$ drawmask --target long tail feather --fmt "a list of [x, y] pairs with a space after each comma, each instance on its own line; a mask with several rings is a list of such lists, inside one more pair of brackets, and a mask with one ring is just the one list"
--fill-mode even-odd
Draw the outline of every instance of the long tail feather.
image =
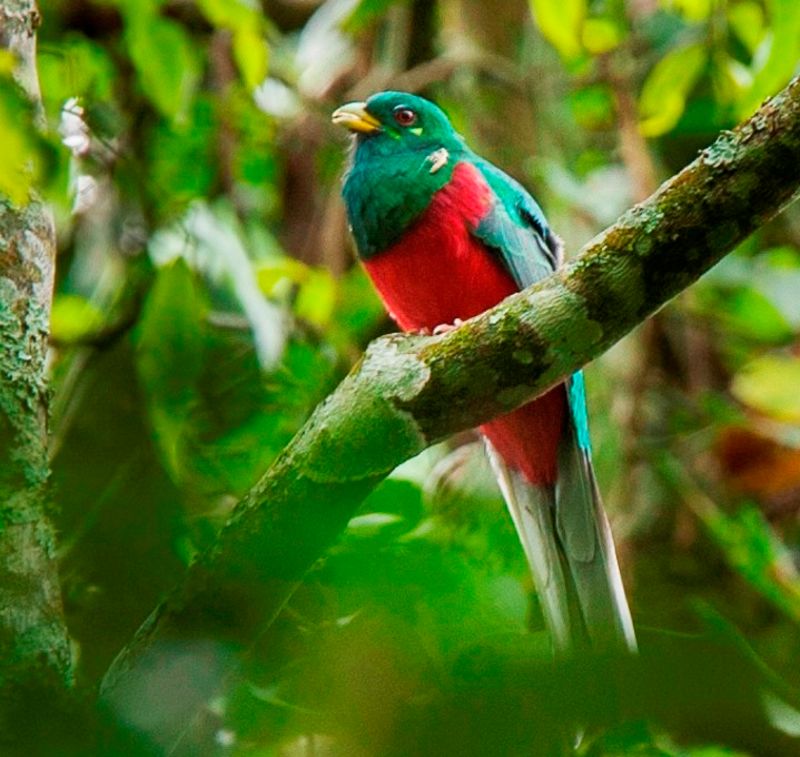
[[573, 646], [575, 634], [574, 619], [570, 610], [570, 593], [555, 530], [551, 521], [554, 501], [553, 487], [535, 488], [525, 484], [520, 475], [507, 466], [488, 440], [486, 440], [487, 453], [526, 555], [546, 621], [557, 655], [567, 654]]
[[546, 624], [553, 640], [555, 653], [563, 657], [589, 645], [596, 651], [636, 651], [636, 640], [607, 519], [603, 510], [588, 454], [577, 445], [570, 428], [565, 435], [559, 460], [559, 478], [556, 486], [533, 486], [518, 472], [509, 468], [490, 443], [486, 442], [489, 458], [523, 546], [540, 600]]
[[600, 650], [636, 651], [636, 640], [630, 611], [624, 590], [609, 523], [603, 507], [588, 451], [578, 446], [571, 427], [565, 431], [560, 450], [555, 502], [555, 516], [559, 542], [563, 547], [585, 628], [593, 647]]

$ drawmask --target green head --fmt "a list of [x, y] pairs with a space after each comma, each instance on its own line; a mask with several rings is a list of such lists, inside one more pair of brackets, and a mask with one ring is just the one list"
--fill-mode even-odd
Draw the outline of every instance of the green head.
[[355, 146], [352, 163], [345, 179], [343, 193], [350, 221], [360, 257], [367, 258], [387, 248], [399, 239], [407, 228], [427, 207], [434, 193], [449, 181], [454, 167], [467, 149], [462, 138], [453, 128], [446, 114], [435, 104], [421, 97], [403, 92], [388, 91], [375, 94], [366, 101], [346, 104], [333, 113], [332, 120], [355, 134]]

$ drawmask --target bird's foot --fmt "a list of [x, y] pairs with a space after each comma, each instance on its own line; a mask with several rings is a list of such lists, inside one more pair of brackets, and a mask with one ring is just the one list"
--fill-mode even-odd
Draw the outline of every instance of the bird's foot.
[[435, 327], [432, 331], [432, 335], [441, 335], [449, 332], [462, 325], [465, 322], [461, 319], [455, 318], [452, 324], [440, 324]]

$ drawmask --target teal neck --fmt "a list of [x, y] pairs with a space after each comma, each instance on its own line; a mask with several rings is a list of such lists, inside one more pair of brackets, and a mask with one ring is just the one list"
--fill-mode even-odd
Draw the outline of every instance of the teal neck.
[[[463, 156], [466, 149], [460, 137], [454, 132], [450, 138], [420, 141], [413, 150], [405, 149], [398, 151], [396, 141], [383, 134], [378, 139], [370, 135], [357, 137], [352, 163], [345, 179], [343, 194], [359, 257], [367, 259], [398, 242], [406, 230], [428, 207], [434, 194], [449, 182], [455, 165]], [[434, 153], [442, 149], [447, 150], [447, 161], [435, 171]]]

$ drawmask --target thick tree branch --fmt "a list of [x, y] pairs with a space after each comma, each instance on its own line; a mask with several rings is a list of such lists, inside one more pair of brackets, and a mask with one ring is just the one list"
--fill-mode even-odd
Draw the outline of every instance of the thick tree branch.
[[[691, 283], [792, 199], [800, 184], [800, 79], [795, 81], [734, 132], [725, 133], [694, 162], [587, 245], [575, 261], [551, 277], [442, 337], [389, 336], [372, 344], [360, 364], [316, 412], [257, 485], [239, 505], [213, 550], [193, 564], [182, 586], [156, 611], [108, 672], [105, 684], [105, 704], [131, 723], [130, 702], [141, 702], [163, 657], [178, 639], [185, 644], [209, 639], [233, 649], [248, 647], [274, 618], [304, 572], [344, 528], [359, 503], [395, 466], [453, 432], [472, 427], [531, 399], [600, 354]], [[162, 721], [149, 712], [148, 731], [163, 743], [172, 743], [196, 705], [202, 702], [232, 664], [220, 653], [218, 670], [192, 692], [182, 691], [182, 702], [152, 702]]]
[[[71, 682], [70, 647], [62, 613], [52, 528], [46, 513], [46, 486], [49, 473], [47, 454], [47, 392], [44, 380], [55, 249], [54, 226], [49, 210], [35, 198], [21, 209], [0, 198], [0, 662], [0, 745], [16, 744], [41, 732], [32, 720], [36, 713], [42, 718], [60, 703]], [[35, 104], [39, 101], [35, 62], [35, 31], [39, 17], [33, 0], [0, 1], [0, 48], [13, 51], [17, 57], [15, 76]]]

